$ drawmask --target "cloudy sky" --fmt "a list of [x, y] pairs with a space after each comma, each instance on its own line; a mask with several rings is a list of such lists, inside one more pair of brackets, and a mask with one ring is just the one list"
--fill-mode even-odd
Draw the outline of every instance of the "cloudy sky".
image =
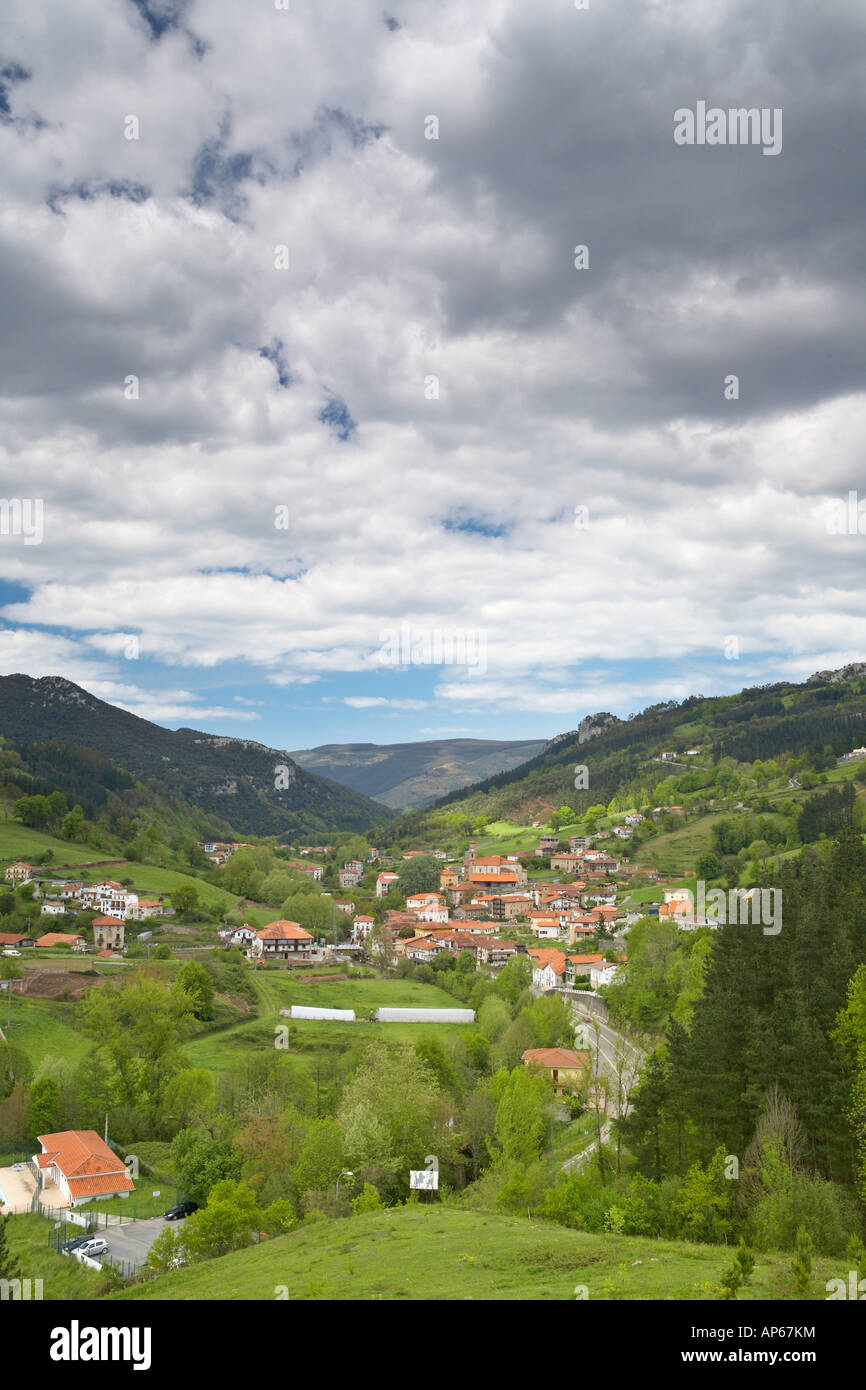
[[[866, 9], [855, 0], [589, 0], [462, 0], [317, 3], [275, 0], [7, 0], [0, 49], [0, 488], [7, 503], [0, 540], [0, 673], [61, 674], [146, 717], [296, 747], [341, 740], [393, 741], [442, 735], [553, 736], [599, 708], [625, 715], [659, 699], [718, 693], [866, 657], [865, 535], [857, 534], [866, 408], [864, 155]], [[760, 145], [675, 144], [675, 111], [702, 103], [782, 111], [782, 151], [768, 158]], [[854, 524], [839, 522], [838, 504], [853, 491]]]

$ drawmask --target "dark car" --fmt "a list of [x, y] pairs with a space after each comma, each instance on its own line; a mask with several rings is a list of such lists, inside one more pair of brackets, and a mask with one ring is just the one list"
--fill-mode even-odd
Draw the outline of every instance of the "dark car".
[[169, 1220], [182, 1219], [198, 1210], [198, 1204], [193, 1201], [185, 1201], [176, 1205], [164, 1213], [164, 1219]]
[[88, 1235], [82, 1235], [65, 1242], [61, 1247], [61, 1254], [69, 1254], [88, 1242], [92, 1238]]

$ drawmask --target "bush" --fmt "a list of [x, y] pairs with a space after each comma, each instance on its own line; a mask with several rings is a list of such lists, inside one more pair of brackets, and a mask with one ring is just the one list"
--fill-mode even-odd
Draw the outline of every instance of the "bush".
[[755, 1241], [759, 1249], [768, 1251], [796, 1249], [798, 1231], [801, 1227], [812, 1242], [817, 1253], [824, 1255], [844, 1255], [851, 1232], [860, 1226], [856, 1205], [850, 1194], [821, 1177], [795, 1174], [787, 1191], [766, 1194], [754, 1209], [751, 1218]]
[[351, 1201], [352, 1211], [357, 1215], [385, 1209], [378, 1190], [372, 1183], [365, 1182], [361, 1193]]

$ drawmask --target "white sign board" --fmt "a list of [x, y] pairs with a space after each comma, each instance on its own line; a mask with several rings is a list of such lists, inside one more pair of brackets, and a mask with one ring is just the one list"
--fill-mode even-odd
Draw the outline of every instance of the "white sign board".
[[438, 1190], [438, 1180], [439, 1176], [438, 1171], [428, 1170], [410, 1170], [410, 1188], [421, 1190]]

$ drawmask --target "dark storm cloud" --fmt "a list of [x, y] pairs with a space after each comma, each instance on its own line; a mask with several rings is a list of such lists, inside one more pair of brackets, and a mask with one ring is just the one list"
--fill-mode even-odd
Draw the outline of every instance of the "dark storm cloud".
[[[434, 170], [434, 190], [463, 205], [468, 229], [482, 215], [499, 233], [490, 247], [465, 255], [456, 247], [438, 262], [449, 329], [456, 334], [507, 326], [521, 331], [549, 329], [577, 307], [621, 337], [623, 385], [594, 403], [601, 418], [660, 419], [675, 414], [728, 417], [719, 382], [728, 371], [742, 375], [740, 414], [778, 411], [856, 389], [866, 372], [866, 341], [862, 332], [866, 227], [862, 181], [850, 172], [861, 167], [866, 88], [862, 80], [866, 11], [847, 2], [818, 7], [803, 0], [720, 6], [691, 28], [688, 5], [655, 7], [633, 1], [580, 14], [561, 9], [541, 23], [531, 11], [509, 12], [469, 101], [458, 103], [430, 83], [420, 100], [441, 119], [440, 139], [424, 140], [421, 120], [401, 132]], [[758, 146], [684, 147], [673, 144], [674, 112], [701, 99], [721, 107], [783, 108], [783, 151], [768, 158]], [[702, 313], [672, 307], [694, 281], [715, 281]], [[828, 313], [803, 313], [796, 305], [808, 289], [823, 296]], [[525, 238], [526, 252], [518, 264], [501, 254], [518, 233]], [[576, 271], [573, 261], [576, 244], [589, 247], [589, 269]]]

